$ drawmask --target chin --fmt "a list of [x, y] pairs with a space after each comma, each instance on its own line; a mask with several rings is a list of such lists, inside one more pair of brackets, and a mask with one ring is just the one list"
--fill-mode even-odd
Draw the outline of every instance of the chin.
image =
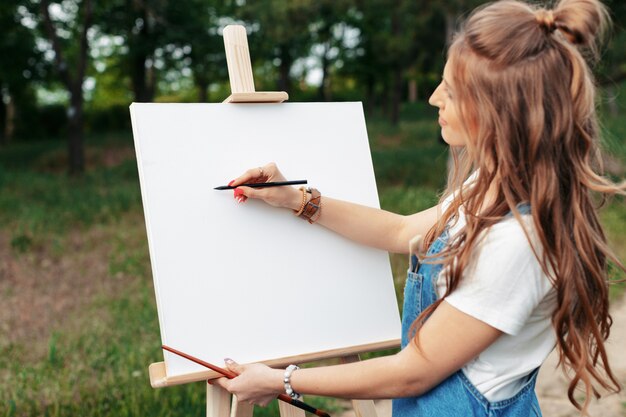
[[459, 136], [447, 134], [442, 131], [441, 136], [442, 137], [444, 142], [451, 146], [461, 146], [461, 147], [466, 145], [466, 141], [461, 138], [457, 137]]

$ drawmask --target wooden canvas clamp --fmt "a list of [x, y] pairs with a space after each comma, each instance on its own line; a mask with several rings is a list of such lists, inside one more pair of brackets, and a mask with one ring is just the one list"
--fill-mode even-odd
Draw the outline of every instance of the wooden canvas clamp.
[[229, 25], [224, 28], [223, 33], [227, 63], [231, 89], [231, 95], [223, 101], [226, 103], [279, 103], [288, 100], [288, 95], [285, 91], [273, 92], [256, 92], [255, 88], [246, 31], [244, 27], [240, 25]]

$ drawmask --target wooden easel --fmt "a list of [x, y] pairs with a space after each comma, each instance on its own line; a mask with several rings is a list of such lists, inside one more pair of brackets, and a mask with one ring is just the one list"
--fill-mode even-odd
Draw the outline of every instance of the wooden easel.
[[[231, 94], [223, 103], [280, 103], [288, 99], [288, 94], [284, 92], [256, 92], [255, 89], [246, 31], [242, 25], [227, 25], [223, 32], [231, 90]], [[369, 352], [400, 347], [400, 339], [359, 346], [347, 349], [339, 349], [307, 355], [302, 355], [263, 362], [269, 366], [283, 368], [292, 363], [297, 364], [339, 358], [342, 363], [349, 363], [359, 361], [359, 353]], [[207, 417], [253, 417], [253, 405], [244, 402], [240, 403], [228, 392], [220, 387], [207, 384]], [[222, 376], [216, 372], [208, 370], [177, 377], [167, 377], [164, 361], [150, 364], [149, 369], [150, 380], [152, 388], [158, 388], [212, 379]], [[352, 400], [352, 405], [357, 417], [378, 417], [373, 400]], [[280, 417], [305, 417], [304, 411], [279, 400]]]

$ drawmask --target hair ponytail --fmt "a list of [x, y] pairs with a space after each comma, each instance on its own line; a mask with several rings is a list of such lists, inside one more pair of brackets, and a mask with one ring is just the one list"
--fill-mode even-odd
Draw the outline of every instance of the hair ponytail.
[[601, 38], [605, 34], [610, 18], [607, 8], [600, 2], [596, 0], [561, 0], [554, 9], [556, 27], [566, 33], [572, 35], [569, 39], [573, 44], [588, 45], [595, 43], [596, 39]]
[[609, 14], [607, 9], [600, 1], [594, 0], [561, 0], [556, 6], [553, 12], [555, 25], [558, 30], [573, 44], [587, 47], [595, 53], [597, 53], [599, 41], [602, 41], [606, 33], [610, 20]]

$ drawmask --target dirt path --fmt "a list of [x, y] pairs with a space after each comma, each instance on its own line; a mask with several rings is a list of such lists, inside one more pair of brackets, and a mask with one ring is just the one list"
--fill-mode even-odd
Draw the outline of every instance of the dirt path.
[[[624, 387], [622, 393], [603, 396], [600, 401], [593, 401], [589, 411], [591, 417], [626, 417], [626, 295], [614, 304], [611, 313], [614, 320], [609, 340], [606, 345], [607, 351], [613, 371]], [[553, 352], [543, 365], [539, 375], [536, 390], [541, 408], [544, 417], [580, 417], [580, 413], [572, 406], [567, 397], [568, 381], [559, 369], [556, 369], [557, 359], [556, 352]], [[386, 400], [375, 401], [379, 417], [391, 417], [391, 400]], [[350, 409], [341, 415], [341, 417], [354, 417], [355, 413]], [[346, 402], [347, 407], [351, 406]]]

